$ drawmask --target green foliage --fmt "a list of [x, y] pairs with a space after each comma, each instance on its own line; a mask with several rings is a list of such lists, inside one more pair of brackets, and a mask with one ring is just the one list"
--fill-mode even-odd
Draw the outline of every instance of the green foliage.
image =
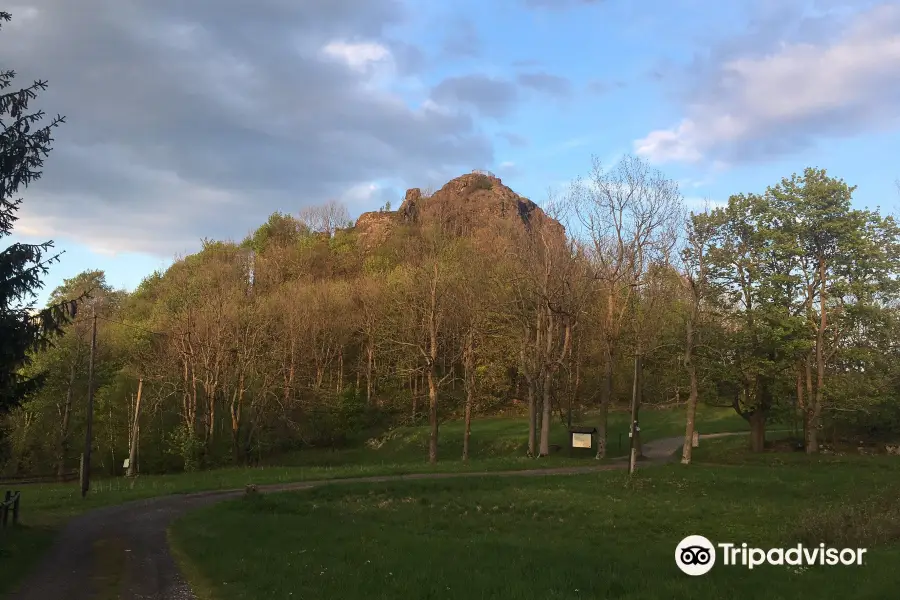
[[201, 461], [202, 441], [191, 427], [181, 424], [173, 430], [168, 441], [173, 452], [180, 456], [183, 462], [183, 470], [188, 473], [198, 471], [201, 467]]
[[[819, 414], [835, 421], [847, 420], [850, 413], [867, 412], [866, 404], [880, 404], [889, 384], [883, 376], [890, 369], [885, 362], [877, 365], [872, 360], [891, 352], [883, 334], [887, 323], [894, 320], [898, 275], [900, 271], [900, 231], [891, 217], [882, 217], [875, 211], [852, 209], [853, 187], [819, 169], [808, 169], [768, 189], [764, 195], [732, 195], [727, 206], [707, 214], [693, 215], [689, 235], [708, 238], [709, 292], [707, 310], [725, 328], [717, 337], [722, 344], [718, 353], [729, 373], [719, 373], [721, 382], [731, 381], [736, 386], [735, 397], [741, 411], [748, 415], [758, 410], [785, 423], [795, 419], [797, 407], [796, 382], [798, 375], [807, 394], [805, 409], [813, 427], [819, 427]], [[821, 391], [816, 379], [820, 357], [825, 380]], [[807, 375], [805, 364], [810, 363], [811, 375]], [[697, 260], [688, 253], [686, 260]]]
[[483, 174], [476, 174], [473, 179], [472, 188], [478, 190], [489, 190], [493, 189], [493, 182], [491, 178], [487, 175]]
[[311, 235], [308, 225], [293, 217], [277, 211], [268, 218], [266, 223], [262, 225], [242, 243], [243, 246], [251, 249], [258, 253], [263, 252], [271, 246], [289, 246]]
[[[48, 266], [60, 256], [50, 254], [53, 245], [51, 241], [41, 244], [15, 243], [0, 252], [0, 413], [10, 410], [38, 390], [42, 380], [41, 373], [24, 374], [21, 368], [28, 363], [28, 352], [36, 347], [48, 344], [75, 309], [75, 304], [55, 305], [35, 312], [34, 296], [42, 286], [41, 278], [47, 273]], [[61, 115], [45, 123], [43, 111], [29, 111], [29, 105], [47, 86], [46, 81], [36, 81], [26, 88], [10, 91], [15, 75], [14, 70], [0, 71], [0, 117], [0, 155], [3, 159], [0, 163], [0, 239], [11, 235], [21, 201], [15, 194], [42, 176], [43, 160], [51, 150], [52, 130], [65, 121]], [[11, 15], [3, 10], [0, 14], [0, 23], [11, 20]]]

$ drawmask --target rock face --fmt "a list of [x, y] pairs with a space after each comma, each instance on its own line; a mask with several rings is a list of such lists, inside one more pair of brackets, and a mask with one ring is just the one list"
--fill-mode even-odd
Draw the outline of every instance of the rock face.
[[364, 248], [371, 248], [382, 244], [387, 240], [394, 228], [398, 223], [397, 214], [393, 212], [380, 212], [375, 211], [361, 214], [356, 223], [354, 228], [358, 233], [360, 242]]
[[498, 232], [507, 229], [527, 230], [537, 226], [548, 226], [560, 235], [564, 235], [564, 228], [553, 219], [547, 216], [539, 206], [530, 200], [519, 195], [503, 184], [499, 178], [489, 173], [476, 171], [453, 179], [432, 195], [426, 198], [418, 188], [409, 189], [400, 208], [394, 212], [371, 212], [360, 215], [355, 227], [365, 247], [370, 248], [384, 242], [394, 228], [400, 225], [439, 223], [452, 233], [461, 236], [489, 230]]

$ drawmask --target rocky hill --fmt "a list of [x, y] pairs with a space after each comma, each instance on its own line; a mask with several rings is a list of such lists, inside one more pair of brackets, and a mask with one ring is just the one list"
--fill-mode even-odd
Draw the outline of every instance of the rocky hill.
[[403, 225], [419, 225], [439, 222], [458, 235], [470, 235], [488, 230], [493, 231], [508, 229], [521, 230], [546, 225], [560, 235], [564, 234], [563, 226], [550, 217], [536, 204], [527, 198], [518, 195], [493, 174], [476, 171], [453, 179], [430, 196], [424, 196], [419, 188], [408, 189], [401, 207], [396, 211], [380, 211], [363, 213], [357, 221], [355, 228], [364, 247], [369, 248], [382, 244], [396, 227]]

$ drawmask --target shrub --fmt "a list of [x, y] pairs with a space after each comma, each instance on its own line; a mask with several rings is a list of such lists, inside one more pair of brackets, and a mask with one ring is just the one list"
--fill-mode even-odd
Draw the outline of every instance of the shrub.
[[474, 179], [472, 184], [474, 189], [479, 190], [477, 189], [490, 190], [493, 188], [493, 182], [489, 176], [482, 174], [477, 174]]

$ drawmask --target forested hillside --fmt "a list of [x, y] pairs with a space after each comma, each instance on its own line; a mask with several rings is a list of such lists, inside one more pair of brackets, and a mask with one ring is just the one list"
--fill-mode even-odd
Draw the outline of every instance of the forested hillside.
[[429, 459], [436, 462], [440, 422], [512, 411], [529, 412], [531, 428], [521, 433], [534, 457], [549, 453], [549, 423], [574, 411], [576, 419], [600, 427], [599, 457], [605, 456], [605, 413], [631, 399], [635, 354], [643, 358], [642, 401], [647, 404], [705, 403], [732, 406], [752, 424], [754, 449], [761, 451], [766, 427], [773, 423], [802, 425], [810, 452], [818, 451], [824, 435], [888, 436], [900, 433], [897, 279], [900, 268], [900, 232], [892, 218], [851, 207], [852, 187], [813, 168], [758, 193], [734, 195], [724, 207], [687, 215], [677, 184], [638, 159], [628, 158], [610, 168], [602, 164], [542, 209], [485, 173], [464, 174], [431, 195], [412, 189], [399, 209], [367, 213], [352, 224], [345, 208], [333, 202], [295, 215], [277, 213], [240, 243], [205, 239], [201, 250], [148, 277], [131, 293], [110, 288], [101, 271], [85, 272], [54, 291], [50, 304], [79, 299], [77, 315], [51, 347], [33, 352], [27, 374], [45, 374], [44, 386], [3, 418], [2, 456], [5, 474], [62, 473], [77, 468], [83, 449], [92, 325], [96, 317], [94, 467], [119, 474], [128, 452], [140, 384], [139, 466], [144, 473], [252, 463], [283, 452], [315, 446], [337, 446], [395, 425], [428, 422], [432, 432]]

